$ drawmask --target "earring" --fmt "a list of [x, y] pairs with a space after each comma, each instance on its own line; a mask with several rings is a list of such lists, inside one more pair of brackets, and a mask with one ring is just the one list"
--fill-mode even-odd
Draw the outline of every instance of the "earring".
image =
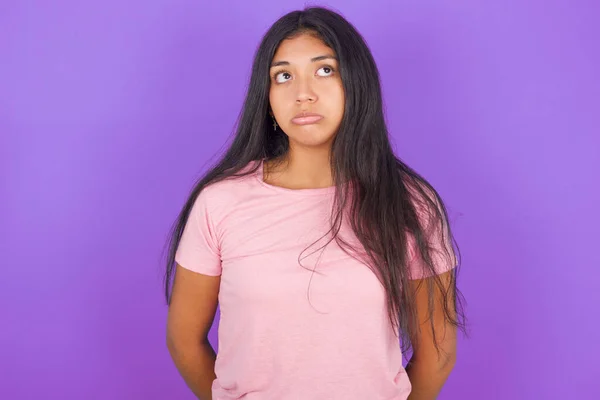
[[278, 126], [276, 121], [274, 117], [275, 116], [272, 116], [273, 122], [273, 127], [275, 131], [277, 130], [277, 126]]

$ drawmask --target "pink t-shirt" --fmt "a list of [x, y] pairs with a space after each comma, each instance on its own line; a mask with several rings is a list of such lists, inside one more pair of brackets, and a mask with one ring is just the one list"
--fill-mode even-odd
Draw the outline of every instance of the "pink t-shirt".
[[[219, 345], [215, 367], [216, 378], [212, 385], [213, 399], [342, 400], [400, 400], [408, 398], [412, 386], [403, 367], [399, 341], [389, 321], [383, 286], [367, 266], [346, 254], [333, 240], [322, 252], [319, 248], [328, 240], [322, 239], [303, 253], [301, 252], [328, 231], [334, 188], [292, 190], [270, 185], [263, 181], [262, 161], [256, 173], [243, 178], [230, 179], [205, 187], [196, 201], [183, 234], [175, 261], [183, 267], [199, 273], [213, 276], [222, 275], [219, 296], [220, 318], [218, 330]], [[344, 224], [340, 235], [355, 246], [358, 242], [348, 226]], [[415, 277], [419, 277], [418, 260], [411, 255], [411, 268]], [[439, 264], [437, 272], [447, 271], [454, 266]]]

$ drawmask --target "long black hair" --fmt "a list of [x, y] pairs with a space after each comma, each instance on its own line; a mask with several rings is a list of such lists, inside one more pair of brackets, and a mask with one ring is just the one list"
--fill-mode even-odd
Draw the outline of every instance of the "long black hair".
[[[276, 21], [263, 37], [254, 57], [251, 78], [242, 110], [238, 118], [236, 134], [229, 148], [218, 162], [194, 186], [174, 225], [169, 239], [164, 284], [166, 300], [170, 303], [172, 284], [176, 268], [175, 255], [191, 209], [199, 193], [208, 185], [229, 178], [239, 177], [255, 173], [260, 163], [249, 169], [244, 168], [251, 162], [257, 160], [278, 160], [285, 156], [289, 148], [288, 137], [280, 130], [274, 129], [270, 122], [269, 90], [270, 86], [269, 68], [276, 51], [282, 41], [304, 33], [315, 35], [334, 51], [339, 61], [339, 70], [345, 94], [345, 108], [343, 118], [332, 144], [331, 155], [331, 170], [336, 187], [331, 219], [332, 238], [347, 252], [354, 252], [344, 240], [337, 236], [343, 218], [349, 217], [351, 227], [363, 246], [363, 254], [367, 254], [370, 266], [385, 288], [390, 321], [398, 331], [405, 351], [410, 348], [419, 331], [414, 290], [410, 290], [408, 235], [413, 236], [425, 269], [423, 274], [432, 278], [419, 281], [425, 283], [429, 298], [429, 320], [433, 330], [434, 289], [441, 291], [445, 321], [464, 331], [464, 314], [462, 310], [462, 297], [456, 283], [460, 254], [452, 235], [445, 206], [438, 193], [425, 179], [395, 156], [390, 144], [383, 111], [379, 74], [373, 57], [363, 38], [351, 24], [338, 13], [322, 7], [310, 7], [303, 10], [290, 12]], [[444, 253], [447, 262], [458, 265], [452, 270], [450, 286], [435, 274], [434, 257], [439, 258], [428, 238], [437, 231], [437, 237], [452, 244]]]

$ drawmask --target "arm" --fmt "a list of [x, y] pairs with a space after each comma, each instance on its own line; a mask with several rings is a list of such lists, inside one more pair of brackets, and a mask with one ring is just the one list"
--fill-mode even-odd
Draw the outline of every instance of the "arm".
[[[407, 366], [406, 370], [412, 385], [412, 390], [408, 400], [433, 400], [437, 397], [454, 366], [456, 358], [456, 328], [447, 322], [444, 316], [442, 295], [439, 288], [434, 284], [433, 324], [435, 328], [436, 337], [440, 351], [439, 356], [434, 345], [431, 323], [428, 319], [428, 286], [426, 280], [435, 278], [427, 278], [422, 280], [411, 281], [411, 288], [415, 294], [415, 298], [417, 309], [417, 315], [420, 325], [420, 334], [418, 338], [412, 338], [413, 348], [413, 354]], [[445, 288], [450, 286], [452, 271], [439, 275]], [[448, 307], [453, 304], [453, 298], [449, 296], [448, 301]]]
[[213, 323], [217, 307], [220, 282], [220, 276], [209, 276], [190, 271], [177, 265], [173, 286], [172, 295], [168, 313], [167, 330], [167, 346], [170, 354], [179, 372], [188, 386], [200, 400], [212, 400], [211, 390], [212, 383], [216, 377], [214, 370], [216, 355], [208, 340], [208, 333]]

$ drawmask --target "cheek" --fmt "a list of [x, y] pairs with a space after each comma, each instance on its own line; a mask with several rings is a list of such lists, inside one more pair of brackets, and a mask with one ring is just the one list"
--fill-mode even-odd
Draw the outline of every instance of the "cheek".
[[286, 101], [285, 92], [276, 90], [271, 90], [269, 94], [269, 100], [271, 108], [276, 115], [280, 114], [285, 112], [285, 107]]
[[329, 96], [335, 104], [339, 107], [343, 108], [345, 100], [345, 95], [344, 90], [342, 85], [340, 81], [336, 82], [334, 86], [330, 88], [329, 92]]
[[341, 118], [344, 112], [345, 106], [345, 96], [344, 92], [342, 88], [340, 88], [336, 93], [334, 97], [334, 99], [332, 105], [335, 112], [339, 114], [340, 118]]

